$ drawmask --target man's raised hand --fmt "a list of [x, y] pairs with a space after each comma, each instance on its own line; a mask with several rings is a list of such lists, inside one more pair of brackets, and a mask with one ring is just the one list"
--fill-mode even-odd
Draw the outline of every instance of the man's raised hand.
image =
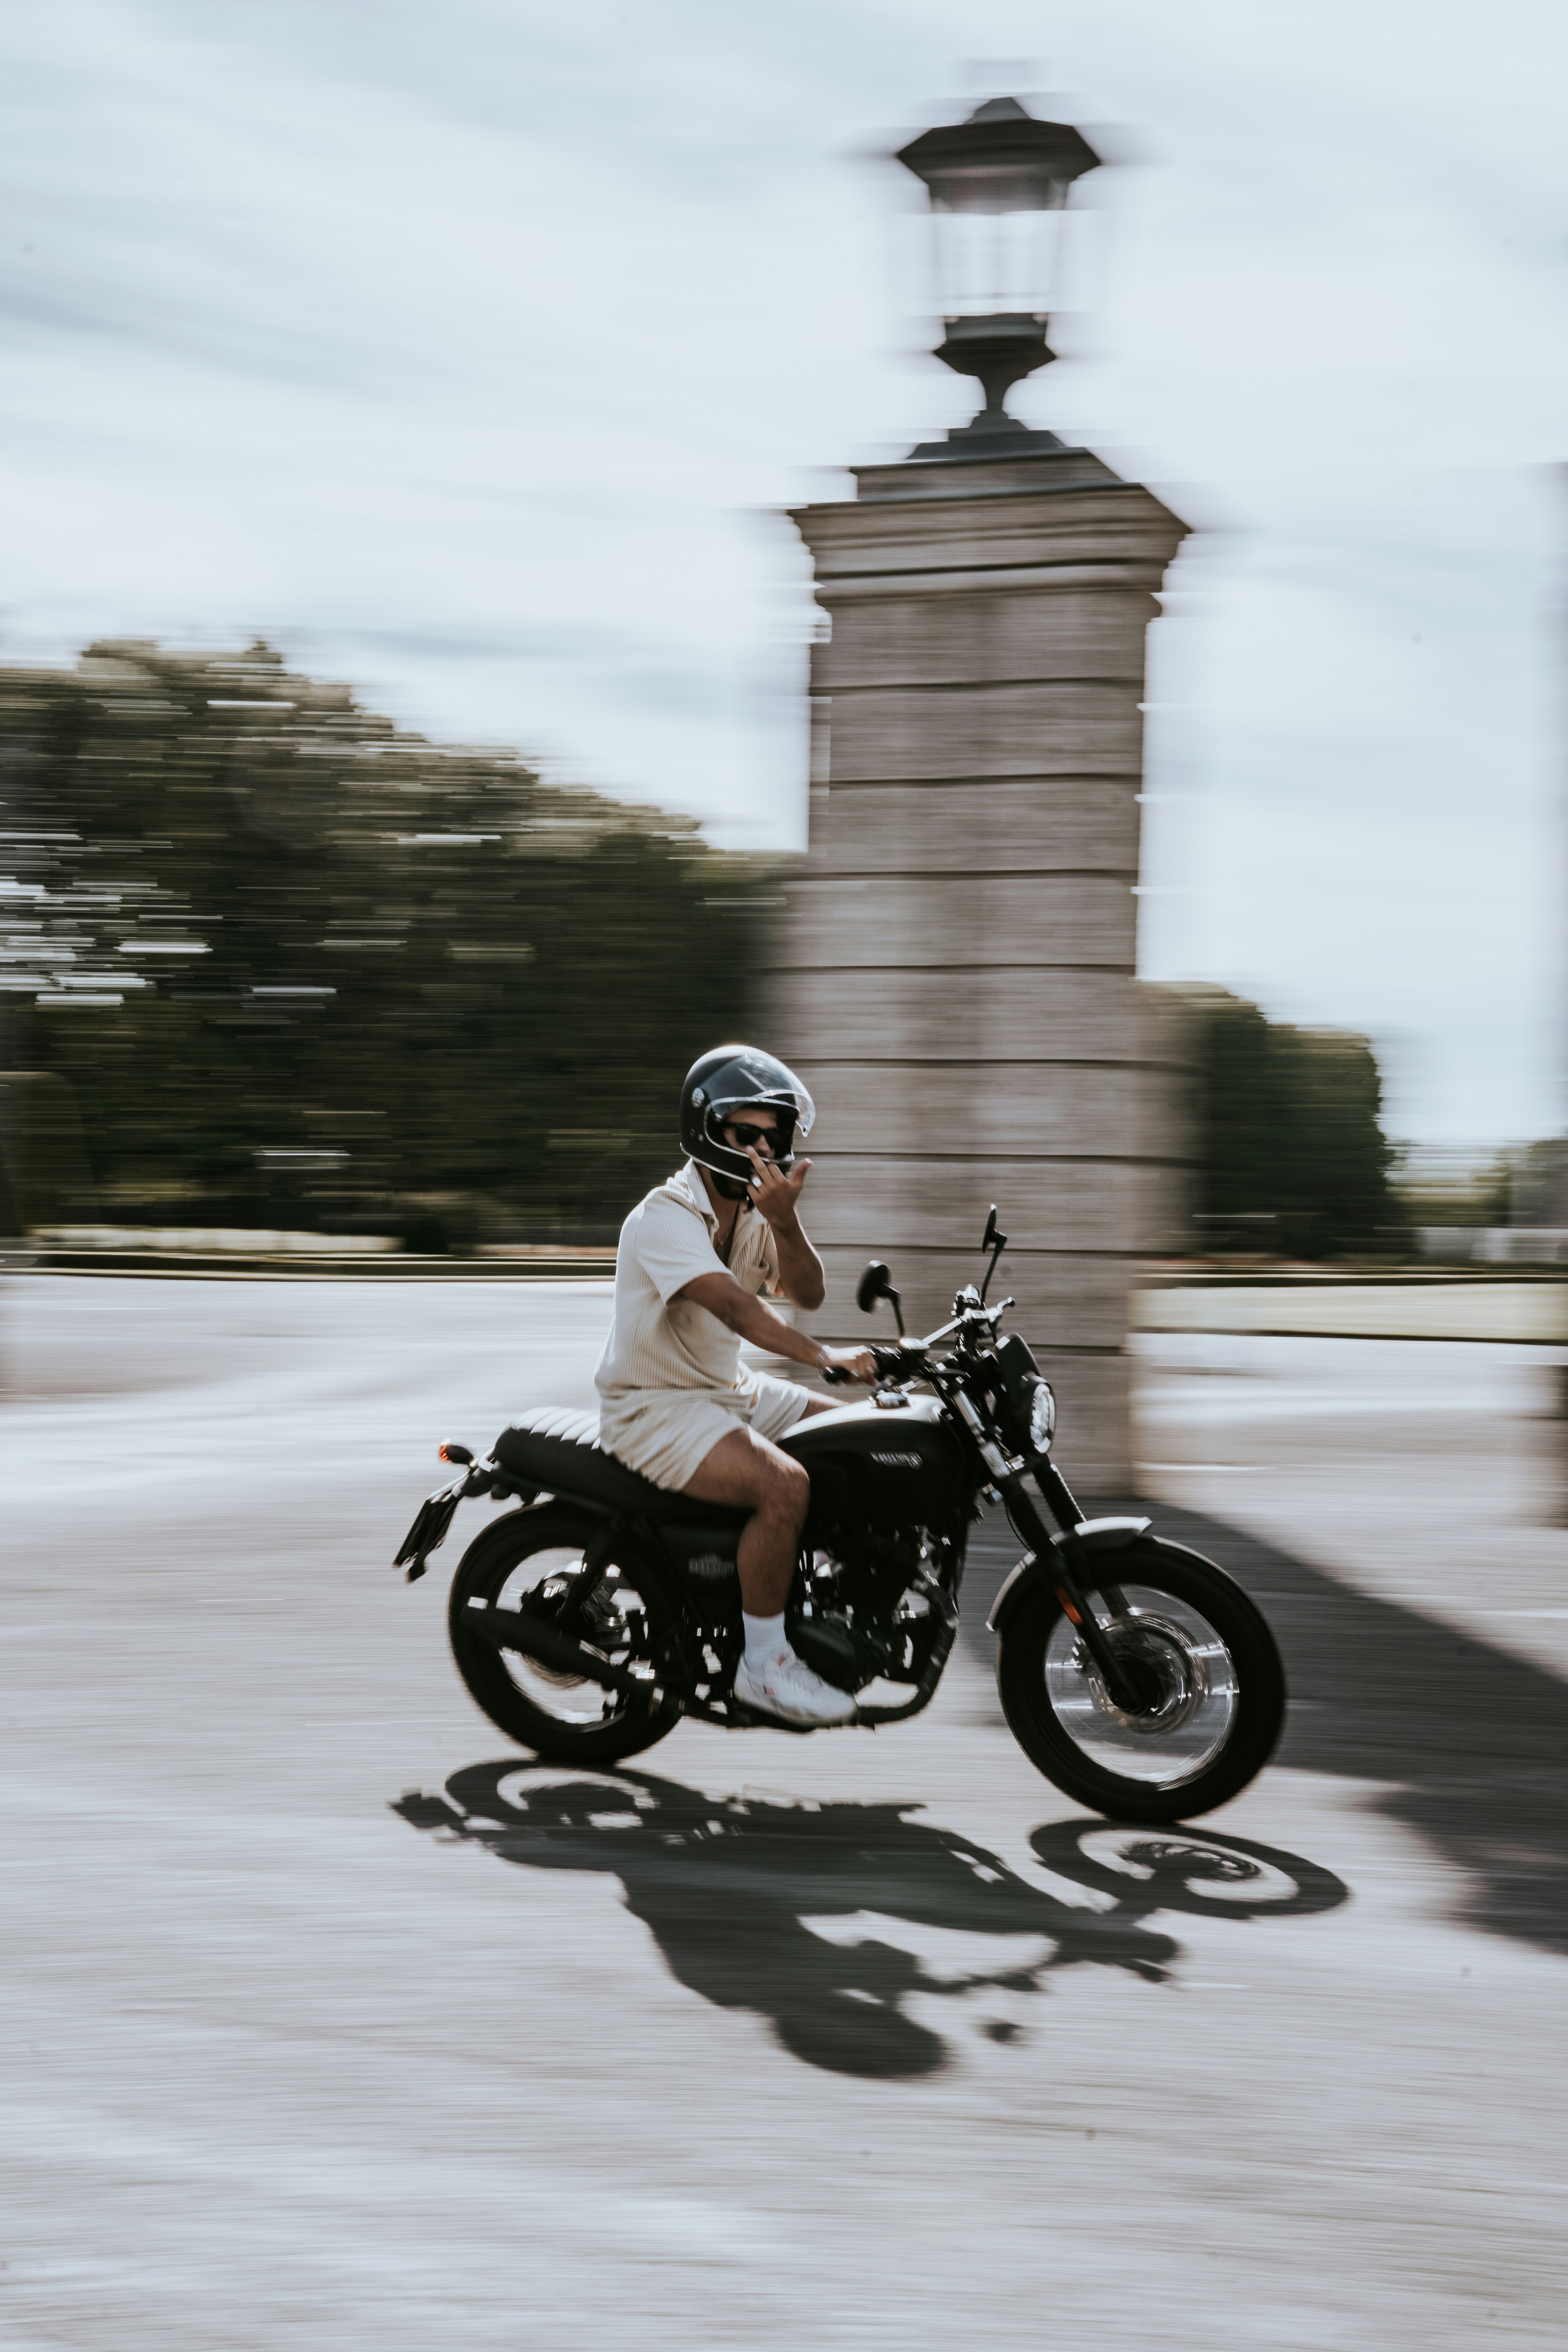
[[750, 1182], [752, 1202], [775, 1232], [790, 1233], [797, 1223], [800, 1193], [812, 1164], [808, 1160], [798, 1161], [792, 1175], [786, 1176], [773, 1161], [763, 1158], [753, 1146], [746, 1149], [755, 1171]]

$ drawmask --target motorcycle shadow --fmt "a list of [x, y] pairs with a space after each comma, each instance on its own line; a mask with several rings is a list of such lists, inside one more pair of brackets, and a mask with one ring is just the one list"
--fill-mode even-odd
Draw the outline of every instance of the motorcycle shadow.
[[[1050, 1874], [1084, 1890], [1081, 1905], [1026, 1880], [977, 1842], [915, 1818], [918, 1805], [811, 1804], [747, 1793], [721, 1799], [636, 1769], [587, 1772], [510, 1759], [459, 1770], [438, 1797], [409, 1792], [391, 1809], [423, 1831], [484, 1846], [505, 1861], [526, 1868], [615, 1873], [629, 1908], [648, 1927], [675, 1979], [716, 2006], [766, 2016], [781, 2045], [809, 2065], [877, 2080], [930, 2075], [947, 2063], [950, 2043], [904, 2006], [914, 1994], [958, 2000], [985, 1990], [1033, 1995], [1057, 1969], [1086, 1965], [1117, 1968], [1153, 1984], [1166, 1980], [1182, 1950], [1172, 1935], [1146, 1924], [1157, 1913], [1242, 1920], [1326, 1911], [1347, 1899], [1345, 1885], [1319, 1865], [1247, 1840], [1178, 1830], [1134, 1830], [1091, 1818], [1047, 1824], [1032, 1832], [1030, 1848]], [[1046, 1955], [1022, 1949], [1013, 1964], [943, 1974], [882, 1932], [907, 1927], [1049, 1944]], [[1004, 2017], [981, 2025], [994, 2041], [1015, 2040], [1017, 2025]]]

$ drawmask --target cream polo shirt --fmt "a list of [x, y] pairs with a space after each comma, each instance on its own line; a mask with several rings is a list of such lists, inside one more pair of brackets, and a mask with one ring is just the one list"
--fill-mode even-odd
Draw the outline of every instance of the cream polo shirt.
[[699, 1276], [727, 1272], [752, 1294], [779, 1291], [778, 1260], [772, 1229], [754, 1207], [742, 1207], [732, 1232], [730, 1265], [726, 1267], [714, 1244], [718, 1221], [698, 1169], [689, 1160], [681, 1171], [648, 1193], [626, 1220], [619, 1236], [612, 1325], [595, 1374], [596, 1386], [606, 1406], [645, 1392], [748, 1393], [756, 1382], [741, 1366], [739, 1337], [705, 1308], [674, 1295]]

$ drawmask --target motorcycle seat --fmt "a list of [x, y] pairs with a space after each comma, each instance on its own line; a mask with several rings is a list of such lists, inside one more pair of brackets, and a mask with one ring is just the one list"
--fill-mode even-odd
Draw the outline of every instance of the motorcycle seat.
[[630, 1468], [599, 1445], [597, 1417], [589, 1412], [543, 1407], [528, 1413], [500, 1433], [492, 1450], [494, 1459], [521, 1483], [555, 1494], [584, 1498], [620, 1514], [732, 1528], [743, 1525], [750, 1514], [742, 1509], [706, 1502], [661, 1487]]

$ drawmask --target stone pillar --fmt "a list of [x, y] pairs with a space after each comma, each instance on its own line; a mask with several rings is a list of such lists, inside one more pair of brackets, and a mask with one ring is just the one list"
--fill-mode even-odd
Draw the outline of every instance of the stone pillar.
[[954, 1287], [979, 1276], [978, 1243], [991, 1201], [1010, 1240], [992, 1296], [1018, 1297], [1008, 1325], [1026, 1337], [1058, 1391], [1063, 1469], [1086, 1493], [1126, 1491], [1131, 1479], [1125, 1340], [1129, 1281], [1160, 1226], [1178, 1076], [1162, 1061], [1134, 981], [1145, 625], [1186, 527], [1150, 495], [1082, 450], [936, 459], [856, 468], [857, 498], [796, 511], [831, 630], [814, 656], [815, 751], [808, 859], [789, 890], [772, 982], [771, 1043], [805, 1075], [818, 1102], [807, 1220], [829, 1275], [825, 1335], [866, 1338], [853, 1287], [868, 1256], [889, 1260], [912, 1331], [946, 1320]]

